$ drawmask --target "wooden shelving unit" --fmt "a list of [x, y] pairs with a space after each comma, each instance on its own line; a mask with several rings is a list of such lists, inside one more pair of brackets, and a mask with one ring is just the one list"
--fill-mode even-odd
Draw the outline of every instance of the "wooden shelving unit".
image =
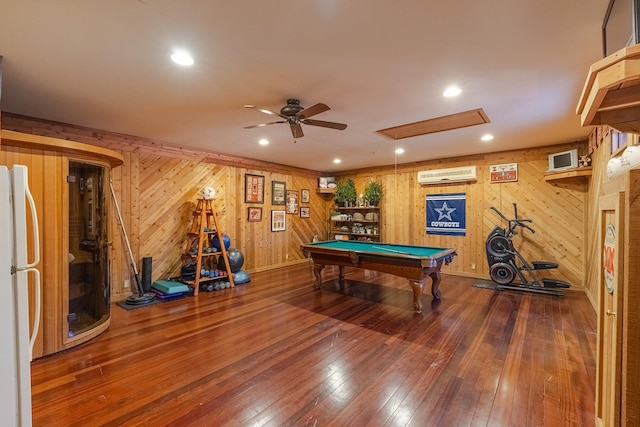
[[[329, 217], [330, 229], [329, 239], [334, 239], [336, 235], [341, 236], [347, 236], [349, 240], [353, 240], [381, 242], [381, 227], [380, 208], [371, 206], [366, 207], [344, 207], [336, 208], [344, 218], [338, 219], [334, 217]], [[361, 214], [363, 218], [359, 218], [357, 214]]]
[[557, 172], [547, 172], [544, 177], [545, 181], [550, 181], [570, 178], [583, 177], [587, 177], [592, 175], [592, 166], [583, 167]]
[[[185, 251], [182, 258], [184, 264], [195, 260], [196, 264], [195, 273], [195, 279], [191, 281], [187, 280], [182, 281], [193, 287], [194, 296], [198, 295], [201, 282], [205, 282], [223, 280], [228, 280], [231, 287], [235, 286], [229, 262], [228, 254], [223, 241], [223, 233], [220, 228], [218, 223], [217, 216], [213, 208], [211, 200], [207, 199], [198, 199], [197, 206], [193, 213], [193, 218], [191, 230], [187, 235], [187, 242]], [[220, 256], [224, 259], [225, 269], [224, 274], [213, 277], [201, 277], [201, 271], [205, 265], [211, 270], [218, 265], [217, 261]], [[211, 246], [211, 239], [217, 235], [220, 246], [220, 252]]]

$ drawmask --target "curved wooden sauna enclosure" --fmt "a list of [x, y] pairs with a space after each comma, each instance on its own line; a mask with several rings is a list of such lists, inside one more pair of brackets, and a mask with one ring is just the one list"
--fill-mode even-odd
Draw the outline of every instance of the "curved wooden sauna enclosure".
[[[0, 164], [12, 165], [21, 164], [28, 166], [30, 187], [36, 203], [40, 233], [41, 261], [38, 267], [41, 272], [42, 299], [41, 320], [33, 355], [36, 358], [70, 348], [85, 342], [106, 330], [110, 321], [110, 290], [109, 251], [111, 247], [111, 219], [109, 183], [111, 169], [124, 163], [122, 155], [114, 151], [97, 146], [54, 138], [2, 130], [0, 144]], [[30, 306], [33, 318], [34, 303], [30, 299]]]

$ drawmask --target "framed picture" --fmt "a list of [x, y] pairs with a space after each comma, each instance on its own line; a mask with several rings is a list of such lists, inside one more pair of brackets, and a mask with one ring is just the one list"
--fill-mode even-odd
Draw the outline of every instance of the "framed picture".
[[308, 207], [300, 207], [300, 218], [310, 218], [310, 208]]
[[264, 203], [264, 189], [265, 177], [260, 175], [245, 174], [245, 203]]
[[290, 214], [297, 214], [298, 212], [298, 191], [291, 190], [287, 190], [286, 212]]
[[272, 181], [272, 205], [285, 205], [286, 201], [286, 183], [279, 181]]
[[508, 164], [491, 165], [489, 168], [490, 174], [490, 183], [513, 182], [518, 181], [518, 172], [517, 163], [512, 163]]
[[285, 210], [271, 210], [271, 232], [280, 231], [286, 231], [286, 214]]
[[248, 210], [248, 221], [251, 222], [260, 222], [262, 219], [262, 208], [260, 207], [249, 207]]
[[310, 201], [310, 190], [308, 189], [302, 189], [301, 192], [301, 203], [309, 203]]

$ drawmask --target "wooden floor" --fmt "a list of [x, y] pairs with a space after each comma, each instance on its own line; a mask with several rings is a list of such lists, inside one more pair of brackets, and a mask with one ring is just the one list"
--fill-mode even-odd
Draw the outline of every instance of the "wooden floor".
[[542, 295], [495, 291], [472, 286], [475, 280], [445, 275], [441, 284], [442, 300], [436, 304], [425, 288], [423, 315], [413, 314], [411, 291], [406, 280], [391, 275], [349, 268], [344, 292], [337, 287], [337, 268], [326, 267], [322, 292], [312, 290], [312, 265], [306, 264], [253, 275], [249, 284], [130, 311], [113, 305], [111, 326], [106, 333], [80, 347], [35, 361], [32, 366], [34, 426], [142, 425], [147, 426], [586, 426], [594, 426], [594, 402], [596, 343], [596, 315], [583, 292], [569, 291], [564, 299]]

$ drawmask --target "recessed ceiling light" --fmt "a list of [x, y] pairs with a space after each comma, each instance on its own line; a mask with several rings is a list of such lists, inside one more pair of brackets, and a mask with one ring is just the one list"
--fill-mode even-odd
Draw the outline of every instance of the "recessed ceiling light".
[[171, 59], [177, 64], [184, 66], [189, 66], [194, 64], [194, 61], [192, 57], [187, 51], [183, 50], [177, 50], [171, 55]]
[[481, 137], [481, 140], [486, 142], [494, 139], [494, 136], [490, 134], [486, 134]]
[[448, 86], [443, 93], [444, 98], [445, 97], [455, 97], [459, 95], [462, 91], [459, 87], [455, 86]]
[[341, 163], [341, 159], [337, 158], [333, 160], [333, 163], [337, 164]]
[[397, 148], [395, 151], [396, 154], [402, 154], [406, 151], [402, 148]]
[[269, 140], [262, 138], [264, 139], [260, 139], [259, 142], [260, 145], [269, 145]]

